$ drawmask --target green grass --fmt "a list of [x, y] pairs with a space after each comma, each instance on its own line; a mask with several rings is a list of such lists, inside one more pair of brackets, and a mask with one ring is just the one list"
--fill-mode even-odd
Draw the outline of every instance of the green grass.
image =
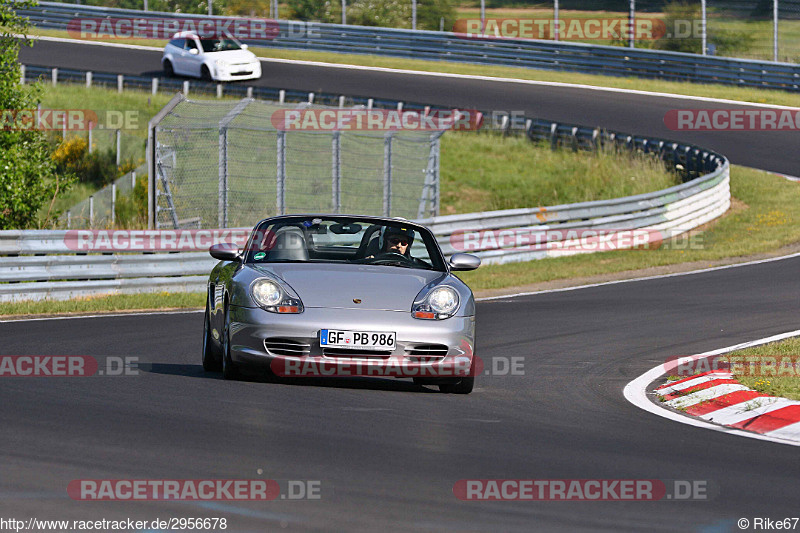
[[576, 278], [638, 270], [646, 268], [692, 262], [699, 268], [710, 266], [712, 261], [775, 251], [786, 245], [800, 242], [800, 186], [770, 173], [732, 165], [731, 172], [731, 189], [735, 204], [727, 213], [687, 240], [679, 238], [679, 242], [653, 250], [627, 250], [545, 259], [532, 262], [501, 265], [486, 265], [473, 272], [458, 274], [474, 290], [515, 287], [553, 280]]
[[551, 151], [548, 145], [531, 143], [527, 137], [480, 133], [459, 133], [451, 132], [442, 137], [441, 152], [441, 215], [530, 207], [549, 206], [586, 201], [616, 198], [664, 189], [680, 183], [678, 176], [666, 170], [660, 162], [651, 157], [640, 155], [633, 157], [610, 150], [576, 153], [566, 149]]
[[[734, 364], [732, 370], [737, 380], [746, 386], [765, 394], [793, 399], [800, 400], [800, 368], [785, 365], [782, 370], [779, 362], [792, 363], [800, 361], [800, 337], [795, 337], [786, 340], [733, 352], [727, 356], [744, 356], [744, 361], [762, 364], [750, 366], [746, 363], [741, 364], [741, 359], [733, 359]], [[760, 368], [760, 371], [742, 371], [736, 372], [737, 367], [742, 368]], [[778, 368], [765, 366], [778, 363]]]
[[[697, 84], [644, 79], [632, 77], [617, 77], [553, 71], [516, 67], [505, 67], [429, 60], [392, 58], [373, 55], [347, 54], [328, 52], [286, 50], [274, 48], [251, 47], [252, 51], [258, 56], [281, 59], [311, 61], [436, 72], [519, 79], [525, 80], [568, 83], [696, 96], [800, 107], [800, 95], [789, 92], [708, 84]], [[116, 40], [113, 42], [159, 47], [163, 48], [166, 42], [154, 40]], [[34, 34], [62, 37], [68, 37], [65, 31], [36, 29]], [[265, 77], [269, 77], [269, 67], [265, 66]], [[273, 85], [280, 86], [280, 80], [276, 79]]]
[[125, 294], [60, 301], [55, 300], [0, 303], [0, 316], [67, 314], [124, 311], [152, 309], [197, 308], [204, 306], [205, 293], [159, 293]]

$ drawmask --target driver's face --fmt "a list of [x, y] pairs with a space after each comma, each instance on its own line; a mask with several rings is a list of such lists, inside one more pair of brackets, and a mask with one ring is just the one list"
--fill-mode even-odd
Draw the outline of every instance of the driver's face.
[[402, 236], [390, 236], [387, 240], [387, 252], [397, 253], [403, 255], [405, 255], [409, 245], [409, 242], [407, 238]]

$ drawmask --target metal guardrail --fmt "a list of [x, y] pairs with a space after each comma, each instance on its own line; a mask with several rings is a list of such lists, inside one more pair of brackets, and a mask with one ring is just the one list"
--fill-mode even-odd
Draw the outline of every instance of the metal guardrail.
[[[686, 232], [720, 216], [730, 206], [729, 165], [728, 160], [717, 154], [696, 148], [626, 136], [593, 133], [588, 139], [580, 135], [581, 128], [571, 127], [568, 136], [552, 137], [555, 145], [570, 141], [573, 145], [612, 142], [638, 149], [649, 146], [662, 158], [678, 157], [689, 173], [701, 175], [684, 183], [661, 191], [616, 199], [538, 208], [520, 209], [435, 217], [419, 221], [432, 228], [446, 256], [460, 250], [475, 253], [488, 263], [503, 263], [598, 251], [570, 242], [570, 229], [659, 232], [666, 238]], [[93, 250], [92, 246], [81, 248], [74, 244], [103, 236], [109, 247], [115, 240], [115, 230], [54, 231], [0, 231], [0, 269], [0, 302], [33, 299], [63, 299], [100, 294], [165, 291], [203, 291], [207, 279], [206, 275], [216, 262], [205, 252], [209, 240], [191, 239], [176, 253], [152, 253], [147, 237], [162, 232], [141, 230], [118, 230], [129, 241], [134, 233], [139, 237], [144, 253], [76, 253], [76, 249]], [[455, 237], [469, 230], [478, 233], [505, 231], [511, 234], [549, 232], [559, 230], [558, 239], [548, 239], [544, 246], [519, 245], [513, 241], [509, 246], [477, 240], [477, 245], [466, 250]], [[171, 232], [171, 243], [183, 243], [182, 232], [197, 237], [201, 231], [180, 230]], [[534, 121], [527, 121], [528, 135], [536, 139]], [[229, 240], [224, 233], [214, 240], [211, 231], [206, 231], [208, 238], [216, 241]], [[550, 131], [559, 132], [555, 124]], [[226, 230], [234, 233], [248, 230]]]
[[[694, 54], [550, 41], [510, 39], [475, 38], [453, 33], [289, 21], [278, 21], [278, 34], [273, 40], [243, 41], [249, 44], [267, 47], [349, 53], [510, 66], [620, 76], [629, 76], [796, 91], [800, 90], [800, 65], [787, 63], [703, 56]], [[42, 2], [37, 7], [17, 10], [20, 14], [29, 17], [33, 24], [44, 28], [65, 29], [70, 20], [77, 17], [195, 18], [209, 18], [205, 15], [164, 13], [47, 2]]]

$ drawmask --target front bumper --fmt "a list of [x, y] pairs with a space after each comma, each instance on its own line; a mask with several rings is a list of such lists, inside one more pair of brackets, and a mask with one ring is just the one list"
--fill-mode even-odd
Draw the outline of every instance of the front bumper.
[[[307, 308], [300, 314], [276, 314], [261, 309], [231, 306], [230, 311], [230, 347], [232, 360], [238, 364], [269, 365], [279, 374], [282, 369], [307, 370], [312, 373], [319, 370], [320, 375], [387, 375], [393, 377], [441, 377], [464, 376], [473, 366], [475, 316], [451, 318], [439, 321], [415, 319], [407, 312], [348, 309]], [[364, 331], [391, 331], [396, 333], [396, 347], [392, 352], [370, 353], [324, 349], [320, 346], [319, 333], [321, 329], [338, 329]], [[299, 351], [290, 355], [283, 350], [273, 349], [277, 345], [283, 347], [295, 342]], [[383, 374], [380, 370], [387, 370], [390, 374]]]
[[232, 81], [254, 79], [260, 79], [262, 72], [259, 60], [251, 63], [228, 65], [224, 67], [216, 66], [215, 69], [215, 79], [218, 81]]

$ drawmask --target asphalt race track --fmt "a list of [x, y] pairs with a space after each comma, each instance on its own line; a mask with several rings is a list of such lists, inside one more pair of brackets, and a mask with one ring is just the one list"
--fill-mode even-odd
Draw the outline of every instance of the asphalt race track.
[[[526, 116], [606, 128], [632, 133], [693, 142], [724, 154], [734, 163], [800, 177], [800, 160], [796, 157], [797, 131], [749, 132], [738, 131], [720, 132], [680, 132], [669, 130], [664, 123], [664, 116], [670, 109], [747, 109], [751, 107], [692, 100], [561, 87], [450, 78], [282, 63], [267, 62], [262, 65], [263, 74], [260, 80], [245, 83], [281, 88], [412, 101], [452, 107], [522, 111]], [[40, 41], [32, 48], [22, 48], [19, 61], [26, 64], [161, 77], [160, 51], [102, 47], [82, 44]]]
[[[205, 374], [200, 365], [202, 313], [181, 313], [0, 323], [0, 355], [73, 355], [138, 357], [139, 375], [62, 378], [4, 378], [0, 390], [0, 516], [6, 518], [99, 519], [195, 517], [226, 517], [229, 532], [257, 532], [277, 530], [440, 531], [737, 531], [737, 518], [768, 517], [775, 520], [798, 515], [797, 483], [800, 467], [795, 447], [736, 437], [668, 421], [638, 409], [623, 399], [622, 388], [632, 379], [671, 356], [697, 353], [796, 329], [800, 308], [799, 257], [689, 275], [478, 302], [477, 354], [485, 361], [523, 357], [523, 375], [479, 376], [476, 390], [469, 396], [444, 395], [404, 380], [362, 379], [275, 383], [256, 373], [246, 382], [225, 382], [218, 374]], [[530, 114], [661, 135], [663, 110], [671, 106], [660, 99], [600, 93], [569, 103], [571, 92], [540, 87], [410, 78], [405, 86], [365, 72], [343, 78], [340, 72], [279, 65], [261, 83], [304, 89], [363, 93], [458, 105], [476, 105], [488, 98], [502, 109], [519, 106]], [[706, 501], [462, 502], [453, 495], [453, 485], [460, 479], [645, 479], [705, 481], [712, 497]], [[252, 479], [320, 481], [320, 500], [257, 502], [87, 502], [70, 500], [66, 488], [75, 479]], [[697, 140], [745, 164], [800, 174], [788, 135], [733, 135]], [[142, 73], [152, 71], [155, 54], [124, 51], [84, 54], [59, 45], [42, 53], [41, 44], [22, 53], [23, 63]], [[786, 143], [771, 156], [770, 140]], [[442, 93], [448, 83], [464, 88]]]

